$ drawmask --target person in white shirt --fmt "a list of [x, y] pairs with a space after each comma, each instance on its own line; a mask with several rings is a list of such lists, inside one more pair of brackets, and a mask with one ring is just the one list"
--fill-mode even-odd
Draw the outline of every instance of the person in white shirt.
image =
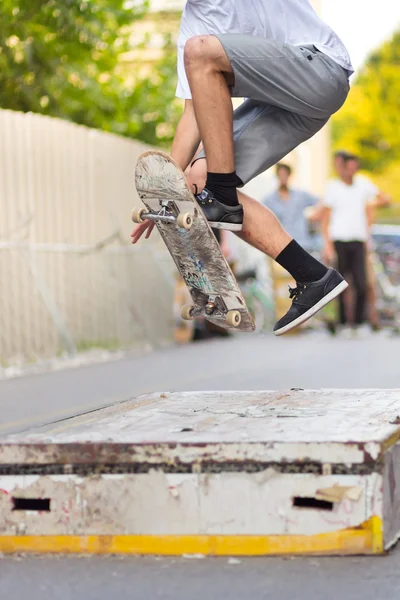
[[[367, 262], [367, 246], [369, 238], [369, 231], [372, 221], [374, 208], [382, 204], [384, 196], [374, 184], [365, 176], [357, 175], [360, 163], [358, 157], [350, 153], [343, 152], [335, 154], [335, 166], [339, 178], [329, 181], [323, 203], [324, 207], [323, 222], [324, 246], [324, 257], [326, 262], [333, 263], [336, 259], [339, 272], [344, 276], [351, 275], [355, 292], [354, 297], [353, 318], [355, 327], [362, 325], [366, 320], [367, 282], [366, 266]], [[344, 297], [340, 296], [340, 325], [348, 325], [349, 320]]]
[[[292, 275], [298, 285], [290, 292], [293, 303], [288, 312], [274, 327], [275, 335], [281, 335], [301, 324], [346, 288], [347, 284], [336, 270], [328, 269], [309, 254], [284, 230], [275, 215], [265, 207], [237, 190], [257, 175], [276, 163], [298, 145], [314, 135], [345, 102], [349, 89], [349, 77], [353, 71], [348, 53], [342, 42], [329, 26], [321, 20], [307, 0], [187, 0], [182, 16], [178, 48], [178, 79], [177, 96], [185, 100], [185, 108], [174, 138], [171, 155], [185, 172], [191, 165], [188, 180], [205, 215], [212, 227], [236, 231], [246, 241], [274, 259]], [[135, 244], [145, 232], [149, 236], [154, 225], [148, 221], [134, 228], [131, 239]], [[231, 97], [247, 98], [234, 113]], [[204, 148], [197, 154], [200, 142]]]
[[[373, 263], [373, 252], [370, 237], [366, 245], [366, 266], [367, 308], [366, 312], [368, 321], [374, 331], [379, 330], [380, 327], [377, 306], [377, 294], [375, 273]], [[371, 226], [375, 220], [375, 209], [383, 208], [390, 206], [392, 200], [390, 196], [381, 190], [377, 190], [377, 193], [368, 201], [368, 221]], [[334, 155], [334, 162], [336, 171], [339, 172], [346, 161], [351, 155], [347, 150], [337, 150]], [[357, 169], [352, 181], [365, 181], [367, 186], [372, 182], [364, 175], [359, 174]], [[343, 300], [346, 306], [350, 299], [346, 294]]]

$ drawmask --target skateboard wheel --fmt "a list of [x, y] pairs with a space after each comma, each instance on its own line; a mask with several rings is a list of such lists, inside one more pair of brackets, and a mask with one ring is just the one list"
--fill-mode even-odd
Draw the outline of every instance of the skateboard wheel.
[[141, 207], [143, 208], [137, 208], [133, 209], [131, 216], [133, 222], [136, 223], [143, 223], [145, 219], [144, 220], [143, 215], [147, 212], [145, 207]]
[[177, 223], [178, 227], [189, 230], [191, 228], [193, 223], [193, 218], [191, 214], [189, 213], [180, 213], [177, 218]]
[[182, 320], [193, 320], [194, 318], [193, 312], [194, 308], [194, 306], [192, 305], [183, 305], [180, 312]]
[[230, 326], [234, 327], [238, 327], [240, 325], [241, 321], [241, 314], [239, 311], [235, 310], [231, 310], [227, 312], [226, 317], [226, 323]]

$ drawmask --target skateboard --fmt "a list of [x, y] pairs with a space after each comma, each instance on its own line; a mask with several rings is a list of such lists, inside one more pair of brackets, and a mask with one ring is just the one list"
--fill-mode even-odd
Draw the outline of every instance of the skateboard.
[[141, 155], [136, 166], [135, 177], [136, 189], [145, 207], [133, 209], [132, 220], [138, 224], [149, 218], [154, 221], [190, 293], [192, 303], [184, 305], [181, 310], [181, 317], [185, 320], [191, 320], [203, 316], [211, 322], [226, 329], [247, 332], [254, 331], [255, 325], [236, 280], [204, 215], [187, 184], [182, 169], [166, 154], [159, 151], [149, 151]]

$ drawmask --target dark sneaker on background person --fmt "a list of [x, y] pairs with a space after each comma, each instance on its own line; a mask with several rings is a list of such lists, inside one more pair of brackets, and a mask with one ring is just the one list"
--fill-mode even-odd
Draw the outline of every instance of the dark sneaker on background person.
[[329, 268], [324, 277], [317, 281], [305, 283], [297, 283], [297, 288], [290, 288], [290, 296], [293, 300], [291, 308], [274, 326], [274, 332], [276, 337], [285, 334], [306, 321], [314, 315], [327, 304], [342, 293], [349, 286], [344, 279], [336, 270]]
[[241, 231], [243, 224], [243, 209], [240, 204], [233, 206], [227, 205], [217, 200], [212, 192], [205, 187], [203, 191], [195, 196], [197, 201], [202, 209], [209, 223], [212, 228], [229, 230], [232, 231]]

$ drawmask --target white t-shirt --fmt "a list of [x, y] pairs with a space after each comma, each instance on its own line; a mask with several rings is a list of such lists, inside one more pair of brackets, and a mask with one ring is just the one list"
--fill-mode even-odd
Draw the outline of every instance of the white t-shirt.
[[240, 33], [248, 35], [258, 36], [297, 46], [314, 44], [316, 48], [330, 57], [336, 62], [351, 73], [353, 70], [348, 52], [342, 42], [329, 26], [322, 21], [307, 0], [187, 0], [181, 20], [180, 34], [178, 40], [178, 83], [176, 95], [180, 98], [191, 99], [191, 94], [184, 67], [184, 47], [187, 40], [193, 36], [222, 33]]
[[366, 176], [356, 176], [353, 180], [353, 185], [348, 185], [340, 180], [333, 180], [328, 183], [325, 198], [323, 204], [331, 209], [330, 229], [329, 233], [330, 237], [333, 241], [368, 241], [368, 236], [367, 205], [377, 194], [379, 190]]

